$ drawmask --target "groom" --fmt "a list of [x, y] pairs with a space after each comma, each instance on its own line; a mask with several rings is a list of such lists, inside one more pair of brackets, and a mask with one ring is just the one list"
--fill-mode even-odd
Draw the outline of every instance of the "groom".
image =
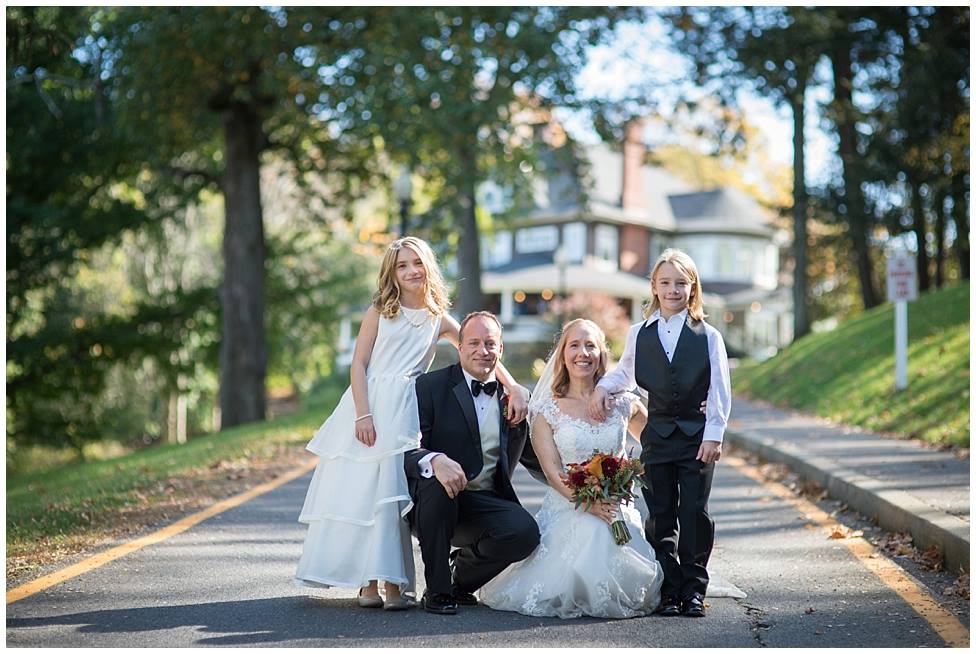
[[495, 378], [495, 369], [503, 350], [500, 321], [488, 311], [469, 314], [460, 324], [458, 346], [460, 363], [422, 375], [417, 379], [416, 386], [422, 438], [419, 448], [405, 453], [405, 470], [414, 507], [409, 515], [411, 528], [419, 538], [427, 587], [421, 603], [429, 613], [456, 614], [458, 605], [477, 605], [474, 592], [512, 563], [528, 557], [539, 543], [539, 530], [533, 518], [519, 503], [510, 480], [517, 461], [541, 475], [541, 469], [527, 440], [527, 422], [510, 425], [505, 415], [507, 399]]

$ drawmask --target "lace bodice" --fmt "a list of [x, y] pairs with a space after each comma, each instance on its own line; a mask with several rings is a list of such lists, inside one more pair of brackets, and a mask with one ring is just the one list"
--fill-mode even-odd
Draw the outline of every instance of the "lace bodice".
[[550, 397], [540, 409], [540, 413], [553, 430], [553, 437], [563, 465], [582, 462], [590, 458], [594, 450], [619, 456], [624, 453], [627, 426], [629, 419], [632, 402], [638, 397], [630, 392], [618, 396], [611, 412], [602, 423], [596, 424], [564, 414], [558, 406], [555, 399]]

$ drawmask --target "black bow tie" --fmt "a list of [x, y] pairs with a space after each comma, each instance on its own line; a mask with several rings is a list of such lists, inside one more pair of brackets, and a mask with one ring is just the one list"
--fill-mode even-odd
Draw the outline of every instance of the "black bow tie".
[[473, 379], [471, 381], [471, 391], [474, 397], [476, 397], [483, 391], [489, 396], [493, 396], [497, 388], [497, 381], [483, 382]]

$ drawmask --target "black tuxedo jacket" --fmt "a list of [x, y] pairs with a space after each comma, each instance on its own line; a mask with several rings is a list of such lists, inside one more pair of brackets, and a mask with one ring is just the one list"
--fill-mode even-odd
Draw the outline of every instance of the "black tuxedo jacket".
[[[443, 453], [461, 465], [469, 481], [475, 478], [483, 468], [483, 456], [477, 415], [470, 389], [459, 363], [418, 376], [416, 385], [421, 434], [420, 448], [405, 452], [405, 469], [411, 494], [416, 496], [415, 487], [421, 478], [418, 461], [431, 452]], [[514, 502], [519, 502], [510, 481], [516, 465], [520, 460], [537, 479], [544, 482], [545, 478], [528, 438], [528, 426], [526, 420], [511, 426], [501, 410], [508, 401], [500, 384], [496, 397], [500, 405], [500, 451], [495, 473], [494, 488], [499, 495]]]

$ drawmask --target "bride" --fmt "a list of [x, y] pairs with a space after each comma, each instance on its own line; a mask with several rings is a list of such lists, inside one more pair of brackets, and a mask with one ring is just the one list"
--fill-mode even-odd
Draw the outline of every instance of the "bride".
[[[596, 450], [622, 457], [628, 431], [637, 441], [647, 419], [646, 407], [634, 393], [619, 395], [603, 423], [593, 424], [586, 419], [586, 406], [596, 383], [606, 372], [608, 355], [604, 333], [594, 322], [579, 318], [566, 324], [528, 405], [532, 444], [550, 485], [536, 518], [541, 534], [540, 544], [530, 557], [512, 565], [480, 589], [480, 600], [493, 609], [515, 611], [529, 616], [571, 618], [585, 615], [606, 618], [627, 618], [652, 614], [658, 606], [664, 573], [643, 533], [640, 514], [633, 506], [598, 503], [585, 510], [574, 508], [571, 491], [563, 481], [566, 464], [587, 461]], [[631, 532], [631, 540], [623, 546], [616, 545], [609, 526], [619, 514]], [[733, 586], [730, 590], [709, 586], [709, 595], [745, 596]]]
[[[571, 491], [561, 479], [566, 464], [587, 461], [595, 450], [619, 456], [623, 455], [627, 431], [640, 434], [647, 416], [645, 406], [631, 393], [621, 395], [603, 424], [591, 424], [586, 418], [587, 401], [597, 382], [607, 370], [607, 353], [604, 334], [594, 322], [579, 318], [567, 324], [529, 403], [532, 444], [550, 485], [536, 518], [541, 532], [541, 543], [530, 557], [509, 567], [480, 590], [481, 601], [494, 609], [516, 611], [527, 615], [572, 618], [587, 615], [597, 617], [624, 618], [651, 614], [659, 603], [663, 572], [641, 531], [639, 513], [632, 507], [597, 503], [585, 510], [574, 508]], [[616, 545], [609, 525], [620, 511], [631, 533], [631, 541], [622, 546]]]

